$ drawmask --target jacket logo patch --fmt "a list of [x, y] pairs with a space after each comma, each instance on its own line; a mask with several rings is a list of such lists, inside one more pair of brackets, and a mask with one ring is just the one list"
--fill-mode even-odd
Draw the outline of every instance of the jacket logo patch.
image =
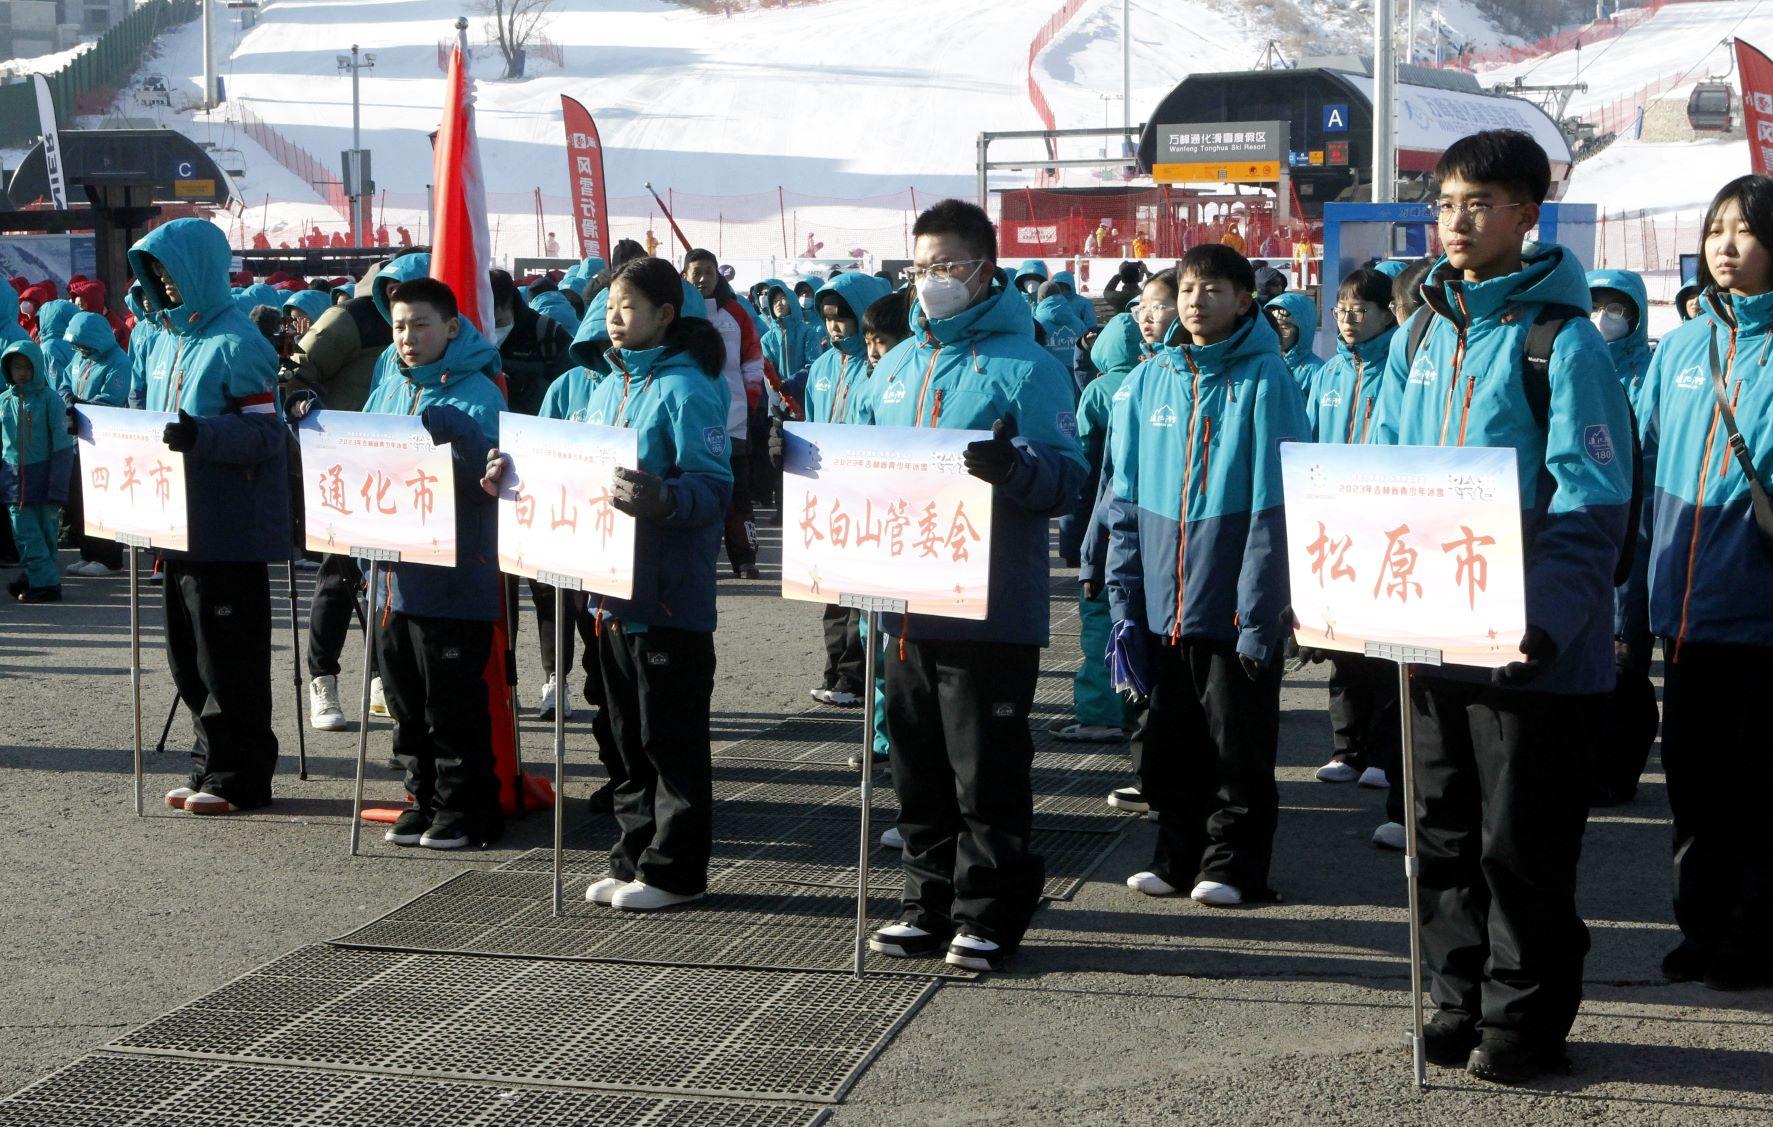
[[461, 650], [457, 647], [448, 647], [441, 651], [440, 658], [447, 661], [456, 661], [461, 659]]
[[1340, 390], [1329, 389], [1321, 396], [1319, 402], [1321, 407], [1332, 408], [1343, 406], [1344, 398]]
[[1162, 428], [1174, 427], [1177, 422], [1177, 413], [1171, 405], [1165, 404], [1152, 414], [1150, 421], [1151, 425]]
[[1131, 392], [1131, 386], [1124, 384], [1116, 390], [1112, 397], [1112, 402], [1120, 402], [1130, 398]]
[[1584, 448], [1589, 457], [1598, 464], [1604, 466], [1612, 463], [1615, 457], [1615, 451], [1608, 426], [1600, 423], [1585, 428], [1583, 439]]
[[892, 381], [886, 388], [882, 394], [881, 399], [884, 404], [896, 404], [904, 401], [908, 393], [906, 384]]
[[1016, 706], [1012, 703], [998, 703], [993, 706], [993, 714], [995, 718], [1002, 719], [1013, 719], [1016, 715]]
[[1679, 372], [1675, 378], [1674, 383], [1675, 387], [1684, 390], [1695, 390], [1703, 387], [1705, 382], [1701, 369], [1697, 366], [1692, 366]]
[[233, 608], [229, 605], [218, 605], [213, 610], [214, 617], [231, 617]]
[[1055, 418], [1057, 429], [1063, 434], [1074, 439], [1077, 435], [1076, 413], [1071, 412], [1058, 412]]
[[831, 386], [831, 379], [827, 376], [821, 376], [813, 385], [814, 390], [820, 392], [825, 392], [830, 390]]
[[649, 667], [664, 667], [669, 665], [670, 661], [670, 654], [660, 651], [653, 651], [646, 654], [646, 660]]
[[594, 425], [604, 425], [606, 421], [605, 413], [601, 408], [595, 412], [591, 413], [589, 417], [586, 421]]
[[710, 427], [704, 429], [703, 436], [706, 444], [711, 454], [717, 457], [723, 456], [726, 452], [727, 436], [723, 427]]
[[1430, 385], [1435, 381], [1436, 373], [1435, 365], [1425, 351], [1417, 357], [1408, 374], [1408, 382], [1412, 384]]

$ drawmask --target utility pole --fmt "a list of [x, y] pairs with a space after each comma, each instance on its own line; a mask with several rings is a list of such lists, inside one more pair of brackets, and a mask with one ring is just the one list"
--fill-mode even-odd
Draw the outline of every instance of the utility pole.
[[1395, 201], [1396, 153], [1395, 91], [1397, 76], [1393, 5], [1396, 0], [1376, 0], [1375, 9], [1373, 84], [1372, 202], [1378, 203]]
[[1406, 27], [1405, 44], [1403, 60], [1404, 64], [1413, 64], [1414, 60], [1415, 38], [1415, 14], [1416, 0], [1406, 0]]
[[369, 235], [368, 202], [373, 196], [369, 155], [361, 146], [360, 123], [360, 74], [362, 70], [373, 69], [376, 59], [374, 53], [360, 53], [359, 46], [353, 43], [349, 55], [336, 55], [335, 60], [341, 73], [349, 71], [352, 84], [352, 147], [342, 155], [343, 181], [350, 204], [351, 235], [354, 246], [364, 246]]
[[203, 68], [204, 76], [204, 87], [200, 106], [206, 111], [214, 107], [215, 101], [216, 80], [213, 41], [212, 0], [200, 0]]
[[1131, 61], [1130, 8], [1131, 0], [1123, 0], [1122, 42], [1123, 50], [1123, 132], [1122, 155], [1128, 155], [1132, 144], [1131, 123], [1130, 78]]

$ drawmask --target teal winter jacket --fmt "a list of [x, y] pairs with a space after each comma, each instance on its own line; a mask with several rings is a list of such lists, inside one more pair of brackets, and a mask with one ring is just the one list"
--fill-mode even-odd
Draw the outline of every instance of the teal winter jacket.
[[1313, 350], [1312, 346], [1317, 327], [1318, 305], [1307, 295], [1297, 292], [1285, 292], [1270, 300], [1268, 306], [1284, 309], [1299, 329], [1299, 335], [1292, 348], [1285, 351], [1284, 358], [1301, 393], [1307, 390], [1312, 378], [1324, 362]]
[[1391, 345], [1398, 332], [1394, 324], [1376, 336], [1352, 347], [1338, 338], [1336, 355], [1318, 369], [1305, 388], [1306, 411], [1311, 425], [1310, 437], [1313, 441], [1336, 444], [1358, 444], [1367, 442], [1374, 432], [1373, 417], [1378, 408]]
[[74, 349], [74, 358], [67, 372], [66, 396], [75, 401], [115, 407], [126, 407], [130, 389], [131, 367], [129, 358], [119, 347], [108, 320], [100, 314], [81, 311], [72, 319], [64, 336]]
[[1648, 324], [1649, 305], [1645, 284], [1640, 273], [1627, 270], [1594, 270], [1587, 273], [1587, 283], [1590, 289], [1606, 288], [1621, 291], [1636, 305], [1635, 325], [1629, 335], [1614, 341], [1606, 342], [1616, 374], [1635, 408], [1641, 388], [1648, 373], [1652, 356]]
[[31, 363], [32, 375], [27, 383], [15, 386], [7, 376], [0, 394], [0, 503], [14, 506], [47, 503], [66, 503], [73, 464], [74, 438], [68, 433], [66, 404], [47, 379], [46, 366], [39, 346], [28, 339], [8, 341], [0, 351], [0, 374], [12, 356], [22, 356]]

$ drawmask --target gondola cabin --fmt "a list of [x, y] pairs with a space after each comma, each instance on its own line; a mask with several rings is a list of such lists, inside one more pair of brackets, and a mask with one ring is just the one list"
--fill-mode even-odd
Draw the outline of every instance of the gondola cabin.
[[1728, 83], [1707, 81], [1696, 84], [1688, 99], [1687, 114], [1690, 127], [1697, 132], [1727, 132], [1732, 124], [1733, 95]]

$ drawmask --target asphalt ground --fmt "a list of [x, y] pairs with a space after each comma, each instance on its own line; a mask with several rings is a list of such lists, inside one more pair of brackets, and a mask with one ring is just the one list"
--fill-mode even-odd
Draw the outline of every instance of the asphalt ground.
[[[1151, 826], [1137, 825], [1073, 900], [1045, 908], [1009, 972], [944, 987], [880, 1057], [833, 1115], [835, 1124], [1421, 1122], [1763, 1123], [1773, 1121], [1773, 992], [1726, 994], [1662, 981], [1657, 961], [1677, 940], [1670, 913], [1669, 823], [1663, 780], [1654, 756], [1636, 802], [1590, 818], [1581, 876], [1581, 907], [1592, 934], [1583, 1008], [1572, 1034], [1573, 1074], [1510, 1090], [1431, 1067], [1429, 1091], [1417, 1094], [1410, 1080], [1407, 943], [1401, 858], [1368, 843], [1382, 816], [1383, 793], [1312, 780], [1330, 748], [1323, 673], [1308, 670], [1285, 681], [1280, 761], [1281, 817], [1273, 881], [1283, 901], [1234, 911], [1139, 896], [1121, 882], [1149, 858]], [[0, 975], [0, 1093], [14, 1090], [133, 1028], [298, 946], [344, 934], [468, 866], [490, 866], [550, 840], [547, 815], [515, 820], [498, 848], [469, 857], [393, 850], [368, 833], [362, 857], [346, 851], [356, 733], [307, 733], [311, 779], [297, 781], [287, 599], [276, 567], [276, 722], [283, 748], [275, 805], [253, 814], [202, 820], [164, 810], [157, 796], [183, 780], [188, 724], [175, 721], [169, 751], [148, 757], [147, 818], [131, 813], [127, 585], [119, 579], [68, 579], [61, 606], [0, 605], [0, 894], [7, 973]], [[807, 708], [823, 662], [816, 606], [782, 601], [774, 585], [777, 537], [766, 529], [763, 582], [721, 581], [714, 738], [730, 742]], [[159, 591], [144, 587], [144, 735], [151, 750], [172, 695], [161, 648]], [[541, 679], [532, 617], [520, 628], [526, 760], [545, 769], [552, 729], [532, 718]], [[585, 709], [569, 725], [569, 802], [582, 799], [598, 781]], [[400, 782], [384, 767], [390, 732], [385, 721], [371, 727], [370, 799], [397, 800]], [[342, 681], [354, 717], [362, 635], [352, 633]]]

